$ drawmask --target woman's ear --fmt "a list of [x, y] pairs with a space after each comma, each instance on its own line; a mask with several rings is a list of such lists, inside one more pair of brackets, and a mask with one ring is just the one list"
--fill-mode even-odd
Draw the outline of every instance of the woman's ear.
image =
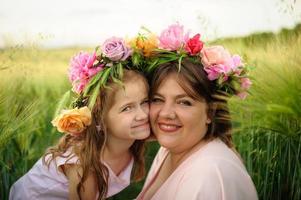
[[207, 118], [206, 123], [209, 124], [212, 122], [216, 112], [217, 106], [217, 104], [215, 103], [209, 103], [208, 106]]

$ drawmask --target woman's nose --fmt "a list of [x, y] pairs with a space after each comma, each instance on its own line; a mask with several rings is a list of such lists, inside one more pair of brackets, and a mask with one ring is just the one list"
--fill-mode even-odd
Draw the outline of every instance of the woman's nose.
[[175, 111], [174, 109], [174, 105], [165, 102], [162, 106], [161, 109], [160, 108], [158, 115], [159, 113], [159, 117], [170, 119], [175, 119], [176, 117]]

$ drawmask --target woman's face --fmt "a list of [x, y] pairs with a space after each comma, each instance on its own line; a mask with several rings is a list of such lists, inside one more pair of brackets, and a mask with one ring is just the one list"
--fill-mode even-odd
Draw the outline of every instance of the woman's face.
[[164, 147], [169, 149], [172, 152], [181, 152], [188, 150], [199, 142], [205, 136], [207, 129], [207, 125], [212, 121], [208, 118], [207, 111], [207, 103], [203, 102], [191, 98], [178, 83], [179, 80], [176, 74], [172, 74], [165, 78], [154, 93], [153, 97], [151, 97], [150, 116], [151, 124], [153, 131], [157, 138], [159, 143]]

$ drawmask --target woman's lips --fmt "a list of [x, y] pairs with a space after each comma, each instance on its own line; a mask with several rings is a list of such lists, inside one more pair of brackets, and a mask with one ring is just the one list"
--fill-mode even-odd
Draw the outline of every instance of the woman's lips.
[[180, 126], [175, 124], [165, 123], [160, 123], [159, 121], [158, 125], [159, 129], [164, 132], [174, 132], [180, 129], [182, 127]]

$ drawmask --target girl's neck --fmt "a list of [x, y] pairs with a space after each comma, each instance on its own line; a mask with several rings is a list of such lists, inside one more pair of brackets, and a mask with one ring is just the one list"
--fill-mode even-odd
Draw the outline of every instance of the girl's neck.
[[111, 139], [113, 138], [107, 139], [106, 145], [104, 149], [103, 156], [102, 158], [107, 165], [109, 165], [114, 174], [118, 176], [128, 165], [132, 159], [132, 155], [129, 149], [133, 143], [135, 141], [122, 140], [122, 141]]
[[130, 154], [130, 152], [129, 150], [132, 145], [134, 142], [134, 140], [130, 140], [120, 139], [108, 136], [104, 150], [103, 157], [103, 158], [106, 162], [106, 160], [118, 159], [124, 156], [126, 156]]

